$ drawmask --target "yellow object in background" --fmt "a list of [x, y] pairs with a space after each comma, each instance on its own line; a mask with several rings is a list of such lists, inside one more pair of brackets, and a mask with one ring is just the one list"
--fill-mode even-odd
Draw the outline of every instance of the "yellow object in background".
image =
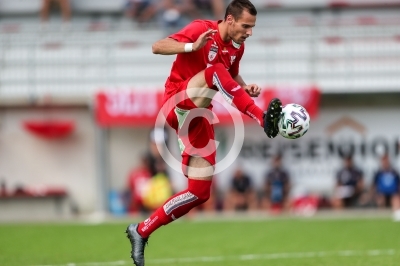
[[143, 202], [144, 206], [150, 209], [155, 209], [159, 207], [172, 195], [172, 191], [170, 183], [166, 175], [162, 173], [157, 174], [149, 180], [143, 194]]

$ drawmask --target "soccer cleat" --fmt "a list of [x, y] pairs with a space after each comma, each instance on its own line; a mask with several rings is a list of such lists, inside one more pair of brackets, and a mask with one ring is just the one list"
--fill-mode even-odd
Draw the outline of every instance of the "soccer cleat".
[[126, 232], [131, 244], [132, 249], [131, 252], [131, 258], [133, 259], [133, 263], [137, 266], [143, 266], [145, 265], [144, 252], [145, 246], [148, 242], [148, 238], [144, 238], [140, 236], [138, 232], [137, 233], [138, 224], [130, 224], [127, 228], [125, 232]]
[[263, 116], [264, 126], [264, 131], [269, 138], [275, 138], [279, 132], [278, 124], [279, 120], [282, 110], [282, 104], [280, 100], [276, 98], [275, 98], [270, 101], [267, 111], [264, 112], [264, 118]]

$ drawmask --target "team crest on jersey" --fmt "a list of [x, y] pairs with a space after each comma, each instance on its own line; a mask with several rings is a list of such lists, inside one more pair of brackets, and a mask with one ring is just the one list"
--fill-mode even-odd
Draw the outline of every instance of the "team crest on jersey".
[[216, 57], [218, 53], [218, 46], [214, 44], [212, 44], [208, 54], [208, 58], [210, 62], [214, 60]]
[[230, 60], [231, 66], [233, 64], [236, 58], [236, 54], [235, 56], [230, 56]]

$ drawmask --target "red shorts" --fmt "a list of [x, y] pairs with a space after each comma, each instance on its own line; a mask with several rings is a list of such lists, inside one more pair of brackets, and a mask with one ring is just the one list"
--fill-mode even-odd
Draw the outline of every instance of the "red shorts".
[[[210, 109], [202, 108], [197, 108], [187, 95], [186, 90], [189, 80], [178, 83], [166, 83], [166, 92], [164, 96], [164, 108], [168, 124], [175, 129], [178, 136], [178, 142], [182, 157], [182, 172], [186, 175], [187, 167], [191, 156], [202, 157], [214, 166], [216, 162], [216, 149], [214, 137], [214, 129], [212, 124], [213, 116]], [[174, 100], [168, 100], [172, 98]]]

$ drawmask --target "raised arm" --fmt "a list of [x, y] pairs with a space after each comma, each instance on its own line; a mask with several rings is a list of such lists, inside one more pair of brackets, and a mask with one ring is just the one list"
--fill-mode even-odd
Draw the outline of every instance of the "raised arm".
[[160, 40], [156, 42], [152, 45], [152, 52], [155, 54], [168, 55], [172, 55], [180, 53], [185, 53], [190, 52], [197, 51], [204, 47], [208, 40], [212, 40], [212, 35], [218, 31], [210, 29], [200, 35], [197, 40], [193, 43], [179, 42], [169, 37]]

